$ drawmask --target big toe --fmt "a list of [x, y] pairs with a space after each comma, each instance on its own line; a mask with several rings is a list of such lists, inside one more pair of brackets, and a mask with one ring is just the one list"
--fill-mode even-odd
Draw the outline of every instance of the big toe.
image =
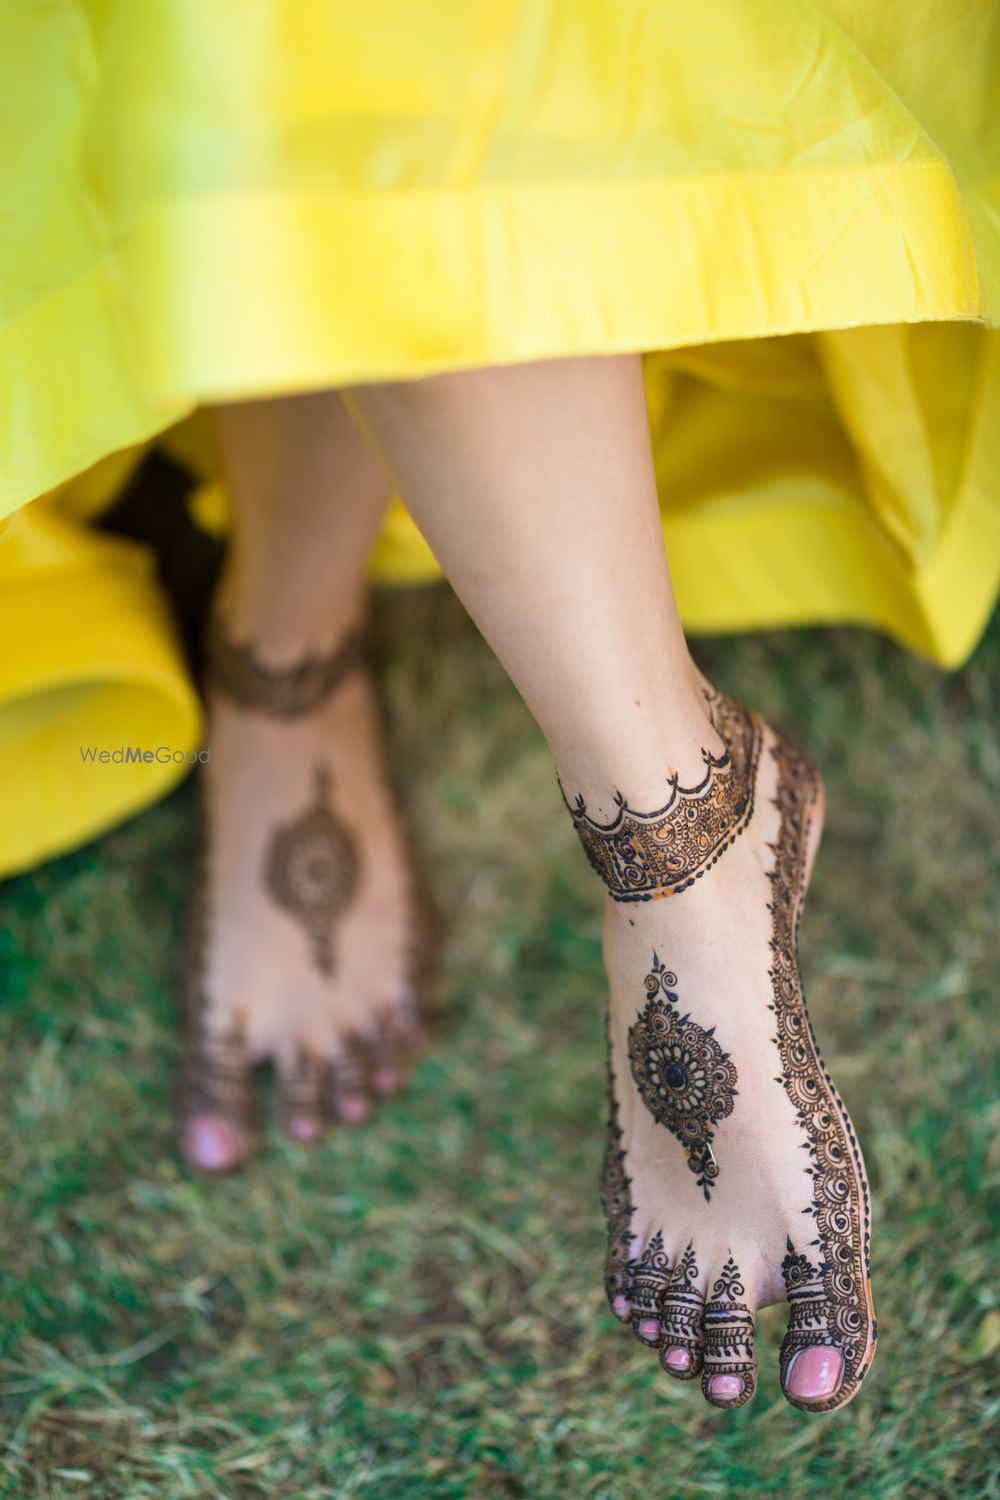
[[231, 1169], [239, 1163], [244, 1153], [246, 1145], [243, 1134], [237, 1125], [222, 1116], [210, 1114], [199, 1114], [191, 1117], [184, 1122], [181, 1131], [181, 1143], [184, 1154], [193, 1164], [205, 1170], [220, 1171]]
[[843, 1357], [839, 1350], [831, 1346], [812, 1345], [803, 1349], [795, 1355], [786, 1373], [785, 1384], [786, 1393], [801, 1401], [810, 1402], [828, 1399], [836, 1393], [841, 1383], [844, 1367]]

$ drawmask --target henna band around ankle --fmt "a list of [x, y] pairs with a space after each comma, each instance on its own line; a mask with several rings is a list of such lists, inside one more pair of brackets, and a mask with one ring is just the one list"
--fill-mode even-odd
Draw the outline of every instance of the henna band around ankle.
[[361, 630], [351, 631], [339, 645], [326, 655], [308, 654], [292, 666], [283, 668], [266, 667], [261, 661], [252, 642], [238, 643], [231, 638], [222, 619], [216, 615], [210, 622], [206, 638], [207, 668], [211, 682], [241, 707], [259, 710], [279, 718], [294, 718], [316, 709], [332, 694], [350, 672], [364, 662], [366, 651], [366, 633]]

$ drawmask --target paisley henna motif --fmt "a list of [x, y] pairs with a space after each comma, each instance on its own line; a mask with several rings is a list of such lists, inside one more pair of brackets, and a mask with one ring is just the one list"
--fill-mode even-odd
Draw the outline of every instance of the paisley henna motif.
[[[776, 805], [781, 815], [772, 880], [771, 976], [781, 1073], [777, 1080], [785, 1087], [806, 1137], [812, 1181], [812, 1202], [808, 1210], [817, 1235], [807, 1248], [814, 1254], [799, 1254], [790, 1242], [782, 1269], [792, 1313], [779, 1358], [785, 1395], [794, 1404], [815, 1412], [842, 1405], [846, 1389], [857, 1387], [871, 1365], [878, 1331], [868, 1309], [870, 1204], [861, 1151], [833, 1083], [822, 1062], [805, 1007], [797, 966], [797, 935], [804, 888], [809, 823], [818, 792], [818, 777], [802, 753], [781, 739], [772, 751], [778, 766]], [[845, 1361], [839, 1389], [824, 1401], [800, 1401], [787, 1389], [786, 1376], [794, 1355], [811, 1344], [837, 1347]]]
[[616, 793], [617, 814], [608, 824], [590, 818], [581, 795], [571, 805], [563, 794], [588, 859], [616, 901], [646, 900], [681, 893], [706, 873], [751, 821], [762, 730], [758, 717], [723, 695], [707, 694], [711, 721], [727, 749], [719, 758], [703, 748], [704, 778], [693, 787], [681, 787], [676, 773], [669, 777], [670, 795], [663, 807], [645, 814], [628, 806], [622, 793]]
[[[714, 1404], [729, 1407], [741, 1406], [752, 1398], [756, 1384], [756, 1369], [754, 1351], [755, 1322], [744, 1300], [745, 1290], [738, 1267], [731, 1255], [714, 1284], [704, 1311], [704, 1369], [702, 1375], [702, 1390], [707, 1400]], [[734, 1397], [724, 1397], [710, 1393], [710, 1383], [716, 1375], [737, 1375], [742, 1381], [742, 1389]]]
[[738, 1074], [734, 1064], [715, 1039], [714, 1028], [704, 1029], [686, 1015], [679, 1014], [676, 976], [665, 968], [654, 953], [652, 970], [646, 977], [647, 1004], [628, 1034], [631, 1073], [644, 1103], [658, 1124], [663, 1124], [683, 1146], [707, 1202], [710, 1198], [710, 1188], [720, 1173], [712, 1145], [716, 1125], [733, 1112]]

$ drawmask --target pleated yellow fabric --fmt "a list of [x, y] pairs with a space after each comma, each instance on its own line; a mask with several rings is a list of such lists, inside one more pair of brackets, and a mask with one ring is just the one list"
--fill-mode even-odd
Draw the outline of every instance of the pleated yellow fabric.
[[[109, 470], [78, 478], [105, 455], [152, 440], [210, 401], [546, 357], [643, 350], [664, 528], [684, 620], [695, 631], [836, 620], [874, 626], [948, 667], [970, 653], [995, 598], [1000, 567], [1000, 96], [1000, 9], [995, 0], [460, 0], [369, 0], [365, 7], [312, 0], [7, 0], [0, 13], [0, 203], [0, 516], [49, 491], [46, 522], [17, 518], [11, 535], [55, 524], [80, 547], [80, 598], [68, 573], [61, 583], [65, 621], [95, 610], [103, 576], [134, 659], [136, 693], [177, 674], [160, 707], [198, 735], [189, 692], [159, 606], [114, 594], [112, 554], [92, 549], [86, 521]], [[17, 613], [20, 664], [0, 661], [0, 736], [11, 746], [36, 714], [57, 735], [52, 700], [32, 699], [33, 652], [41, 682], [58, 654], [44, 591], [23, 547], [0, 561]], [[59, 810], [61, 830], [18, 835], [0, 870], [68, 845], [163, 788], [127, 772], [92, 816], [86, 780]], [[434, 562], [398, 503], [373, 561], [377, 577], [411, 580], [434, 575]], [[220, 525], [225, 501], [207, 456], [200, 508]], [[0, 845], [20, 812], [0, 806]]]

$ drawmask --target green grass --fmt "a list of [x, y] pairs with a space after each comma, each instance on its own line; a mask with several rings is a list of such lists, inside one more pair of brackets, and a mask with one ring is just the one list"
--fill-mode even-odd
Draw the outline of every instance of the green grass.
[[779, 1310], [763, 1316], [761, 1392], [747, 1410], [713, 1412], [691, 1388], [670, 1381], [607, 1313], [600, 1284], [602, 1234], [596, 1192], [604, 1110], [599, 895], [560, 805], [548, 756], [523, 707], [449, 594], [436, 590], [381, 600], [380, 662], [393, 755], [444, 923], [441, 1031], [411, 1090], [362, 1132], [338, 1134], [310, 1154], [275, 1142], [243, 1177], [206, 1183], [184, 1168], [171, 1150], [170, 1089], [176, 1054], [172, 991], [194, 835], [191, 785], [102, 841], [3, 887], [3, 1200], [0, 1496], [256, 1500], [641, 1497], [978, 1497], [999, 1495], [996, 1386], [989, 1379], [1000, 1330], [988, 1201], [1000, 1164], [991, 1064], [997, 967], [1000, 756], [990, 698], [1000, 674], [997, 624], [966, 671], [948, 678], [862, 631], [784, 633], [700, 643], [697, 655], [712, 676], [800, 738], [827, 772], [830, 820], [803, 932], [804, 972], [820, 1037], [864, 1139], [875, 1201], [874, 1275], [882, 1340], [873, 1375], [848, 1411], [817, 1419], [789, 1408], [776, 1391]]

